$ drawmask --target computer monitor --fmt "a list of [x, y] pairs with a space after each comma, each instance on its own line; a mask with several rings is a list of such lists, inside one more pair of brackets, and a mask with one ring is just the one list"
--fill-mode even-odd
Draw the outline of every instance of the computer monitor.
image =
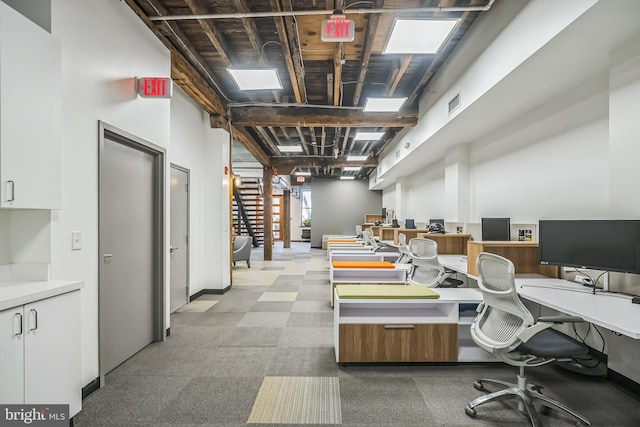
[[510, 241], [510, 218], [482, 218], [482, 240], [487, 241]]
[[546, 264], [600, 270], [640, 274], [640, 220], [540, 220], [539, 225], [539, 255], [541, 264]]
[[439, 223], [443, 225], [444, 227], [444, 219], [430, 219], [429, 221], [429, 225], [436, 223]]
[[383, 207], [382, 210], [381, 214], [382, 216], [382, 221], [383, 223], [386, 222], [387, 218], [387, 211], [386, 207]]
[[414, 219], [405, 219], [405, 224], [404, 228], [409, 229], [416, 229]]

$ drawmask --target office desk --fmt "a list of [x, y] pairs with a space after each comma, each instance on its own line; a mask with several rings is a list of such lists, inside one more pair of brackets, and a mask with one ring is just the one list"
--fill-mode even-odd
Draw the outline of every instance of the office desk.
[[416, 237], [429, 239], [435, 241], [438, 245], [438, 254], [462, 254], [466, 255], [468, 252], [468, 243], [472, 238], [471, 234], [445, 233], [447, 234], [426, 233], [417, 233]]
[[558, 266], [540, 265], [538, 251], [539, 244], [536, 242], [512, 241], [470, 241], [467, 243], [468, 267], [468, 273], [474, 276], [478, 276], [477, 263], [477, 257], [482, 252], [492, 253], [507, 258], [513, 262], [517, 274], [539, 274], [550, 277], [558, 277]]
[[497, 358], [476, 345], [470, 335], [470, 326], [477, 314], [475, 310], [460, 310], [466, 305], [482, 302], [482, 296], [477, 289], [444, 289], [434, 289], [440, 295], [440, 299], [343, 299], [335, 292], [334, 327], [334, 342], [336, 361], [340, 363], [355, 362], [497, 362]]
[[640, 305], [632, 303], [630, 297], [618, 294], [603, 292], [593, 294], [590, 288], [564, 280], [531, 275], [516, 276], [516, 285], [518, 294], [523, 298], [566, 314], [580, 316], [586, 321], [634, 339], [640, 339]]
[[438, 257], [440, 264], [446, 268], [454, 271], [458, 273], [464, 274], [474, 279], [478, 278], [474, 276], [470, 276], [467, 272], [467, 255], [458, 254], [454, 255], [448, 254], [440, 255], [439, 253]]

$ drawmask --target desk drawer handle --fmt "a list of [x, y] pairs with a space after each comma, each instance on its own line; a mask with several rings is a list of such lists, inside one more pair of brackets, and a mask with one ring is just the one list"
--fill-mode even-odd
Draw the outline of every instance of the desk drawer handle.
[[415, 327], [415, 325], [405, 324], [394, 324], [392, 325], [384, 325], [384, 329], [414, 329]]

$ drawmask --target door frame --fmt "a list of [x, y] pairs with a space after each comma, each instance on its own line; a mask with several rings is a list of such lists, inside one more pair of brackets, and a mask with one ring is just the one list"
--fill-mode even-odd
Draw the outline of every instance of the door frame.
[[[191, 202], [190, 198], [191, 190], [191, 178], [190, 169], [181, 166], [174, 163], [170, 163], [170, 167], [180, 171], [186, 173], [187, 177], [187, 225], [186, 223], [187, 231], [187, 240], [188, 238], [186, 260], [187, 266], [186, 273], [187, 277], [186, 300], [189, 304], [191, 287], [190, 284], [190, 257], [191, 235], [190, 219], [191, 207]], [[169, 276], [169, 278], [169, 288], [171, 285]], [[171, 230], [169, 230], [169, 237], [171, 234]]]
[[166, 219], [165, 208], [166, 194], [165, 149], [152, 143], [102, 121], [98, 121], [99, 128], [98, 143], [98, 259], [98, 337], [100, 386], [105, 386], [105, 372], [102, 341], [103, 327], [101, 320], [100, 297], [103, 268], [100, 235], [101, 214], [100, 207], [105, 202], [101, 188], [104, 188], [105, 178], [102, 173], [101, 162], [105, 155], [105, 139], [110, 140], [153, 156], [153, 211], [154, 220], [153, 233], [154, 237], [153, 252], [153, 318], [153, 341], [164, 341], [166, 337], [166, 318], [165, 314], [166, 306], [166, 254], [165, 241]]

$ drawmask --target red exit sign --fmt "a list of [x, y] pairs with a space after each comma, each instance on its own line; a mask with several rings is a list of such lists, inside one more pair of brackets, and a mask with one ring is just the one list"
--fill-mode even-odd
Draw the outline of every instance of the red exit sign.
[[171, 98], [172, 94], [172, 82], [171, 78], [163, 77], [142, 77], [137, 79], [137, 92], [141, 97], [150, 98]]
[[348, 19], [343, 15], [333, 15], [327, 20], [323, 20], [322, 23], [321, 40], [327, 42], [350, 42], [354, 40], [355, 34], [355, 25], [353, 20]]

